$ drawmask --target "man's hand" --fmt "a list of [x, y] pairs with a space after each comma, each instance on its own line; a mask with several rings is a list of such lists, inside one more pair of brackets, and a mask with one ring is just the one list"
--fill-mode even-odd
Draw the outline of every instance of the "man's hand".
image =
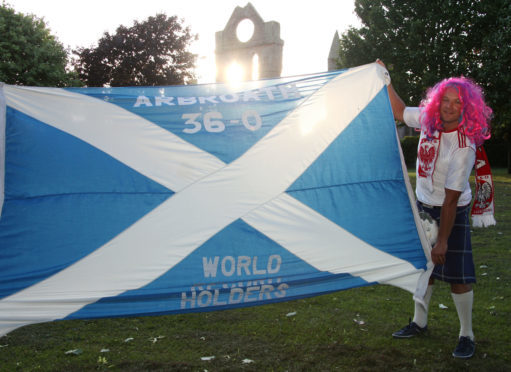
[[[404, 122], [403, 117], [403, 113], [406, 106], [403, 100], [402, 100], [394, 89], [392, 84], [388, 84], [387, 87], [393, 113], [395, 119], [401, 122]], [[386, 68], [384, 62], [377, 58], [376, 63]]]
[[436, 244], [434, 246], [431, 252], [432, 260], [434, 264], [444, 264], [448, 245], [447, 242], [452, 230], [455, 221], [457, 209], [457, 203], [461, 193], [460, 191], [451, 190], [446, 188], [445, 191], [445, 196], [440, 215], [439, 231]]
[[445, 262], [445, 255], [447, 251], [447, 243], [445, 242], [437, 242], [434, 246], [431, 252], [431, 254], [432, 260], [435, 265], [443, 265]]

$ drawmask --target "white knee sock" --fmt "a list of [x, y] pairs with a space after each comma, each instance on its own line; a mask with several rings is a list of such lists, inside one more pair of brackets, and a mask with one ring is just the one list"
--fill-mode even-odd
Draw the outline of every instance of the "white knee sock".
[[420, 303], [416, 301], [415, 304], [415, 308], [413, 322], [415, 322], [419, 327], [423, 328], [427, 325], [428, 309], [433, 290], [433, 285], [428, 285], [424, 298], [425, 307]]
[[468, 337], [472, 340], [474, 340], [474, 336], [472, 328], [472, 317], [473, 295], [473, 290], [462, 294], [451, 293], [453, 300], [455, 304], [460, 322], [460, 330], [459, 337], [464, 336]]

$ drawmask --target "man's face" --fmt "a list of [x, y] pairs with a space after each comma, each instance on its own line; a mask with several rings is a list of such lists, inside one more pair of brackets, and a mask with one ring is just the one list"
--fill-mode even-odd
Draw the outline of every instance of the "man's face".
[[458, 90], [452, 87], [450, 87], [445, 90], [440, 106], [440, 116], [445, 125], [454, 125], [454, 122], [457, 125], [463, 109], [463, 105], [459, 98]]

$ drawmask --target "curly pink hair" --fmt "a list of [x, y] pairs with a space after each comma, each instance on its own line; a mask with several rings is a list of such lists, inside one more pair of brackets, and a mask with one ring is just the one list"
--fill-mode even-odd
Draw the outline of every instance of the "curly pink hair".
[[491, 135], [490, 121], [493, 113], [492, 109], [485, 103], [482, 89], [470, 79], [463, 77], [452, 77], [441, 81], [431, 88], [428, 89], [426, 98], [420, 103], [421, 111], [421, 124], [428, 138], [432, 138], [435, 132], [443, 130], [443, 124], [440, 117], [440, 106], [445, 90], [450, 87], [456, 88], [463, 106], [462, 113], [458, 127], [477, 146], [482, 145]]

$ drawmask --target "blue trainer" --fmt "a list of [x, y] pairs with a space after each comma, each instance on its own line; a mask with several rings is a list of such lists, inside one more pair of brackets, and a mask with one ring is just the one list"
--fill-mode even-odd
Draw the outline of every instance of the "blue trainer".
[[421, 327], [416, 324], [416, 323], [412, 321], [407, 325], [401, 329], [393, 333], [392, 336], [395, 338], [409, 338], [422, 334], [427, 331], [427, 324], [425, 327]]
[[460, 336], [458, 344], [452, 355], [456, 358], [460, 358], [465, 359], [471, 358], [474, 354], [475, 350], [475, 345], [474, 341], [470, 339], [471, 338], [464, 336]]

